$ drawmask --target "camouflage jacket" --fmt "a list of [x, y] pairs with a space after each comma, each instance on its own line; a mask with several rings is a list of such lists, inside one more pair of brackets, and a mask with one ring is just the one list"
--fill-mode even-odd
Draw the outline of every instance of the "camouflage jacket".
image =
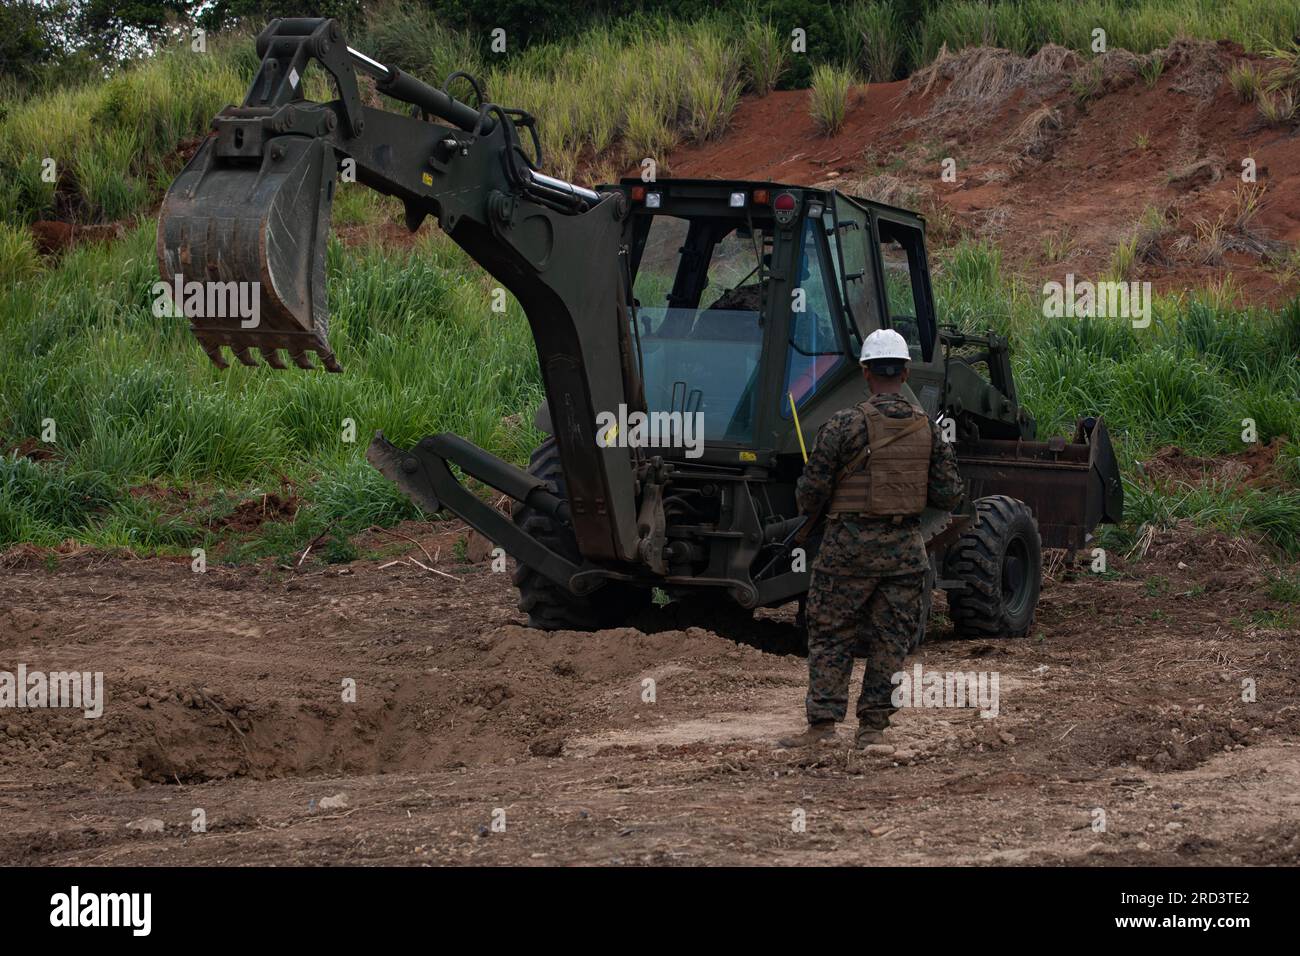
[[[896, 525], [891, 518], [862, 518], [851, 516], [829, 517], [814, 569], [828, 574], [867, 577], [901, 574], [924, 570], [928, 564], [918, 516], [905, 518]], [[866, 448], [869, 438], [863, 414], [853, 407], [837, 412], [822, 426], [796, 489], [797, 500], [802, 513], [813, 513], [829, 500], [841, 470]], [[952, 448], [943, 441], [939, 427], [931, 421], [932, 446], [928, 480], [928, 506], [950, 511], [960, 502], [964, 489]], [[910, 416], [913, 406], [900, 394], [875, 394], [868, 400], [889, 417]]]

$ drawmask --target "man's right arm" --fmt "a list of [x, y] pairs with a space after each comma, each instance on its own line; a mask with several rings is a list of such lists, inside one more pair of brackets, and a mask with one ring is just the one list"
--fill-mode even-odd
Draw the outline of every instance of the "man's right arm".
[[842, 434], [846, 418], [843, 412], [838, 412], [819, 429], [815, 444], [796, 486], [796, 501], [802, 514], [813, 515], [827, 502], [833, 493], [835, 480], [841, 465], [839, 460]]

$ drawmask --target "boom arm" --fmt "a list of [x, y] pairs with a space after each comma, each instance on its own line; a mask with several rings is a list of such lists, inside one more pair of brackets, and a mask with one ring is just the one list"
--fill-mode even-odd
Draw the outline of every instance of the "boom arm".
[[[245, 364], [256, 365], [249, 349], [257, 348], [270, 366], [283, 369], [282, 349], [301, 367], [311, 368], [310, 350], [332, 371], [341, 371], [326, 338], [325, 252], [337, 169], [354, 170], [357, 182], [403, 200], [412, 231], [431, 213], [446, 233], [518, 298], [529, 321], [568, 485], [570, 518], [585, 557], [626, 561], [635, 555], [637, 536], [632, 462], [627, 449], [598, 447], [595, 437], [596, 412], [643, 404], [630, 338], [621, 251], [626, 202], [621, 192], [595, 193], [539, 173], [540, 148], [531, 116], [481, 101], [476, 108], [348, 48], [334, 19], [273, 20], [256, 40], [262, 64], [242, 106], [225, 108], [213, 121], [214, 130], [168, 192], [160, 213], [157, 252], [163, 280], [182, 289], [187, 282], [258, 282], [258, 316], [216, 316], [185, 305], [192, 330], [213, 362], [224, 368], [223, 345]], [[451, 125], [362, 106], [356, 82], [357, 68], [375, 77], [377, 89]], [[323, 104], [303, 99], [303, 74], [313, 60], [330, 72], [339, 98]], [[529, 130], [536, 159], [530, 159], [519, 140], [519, 128]]]

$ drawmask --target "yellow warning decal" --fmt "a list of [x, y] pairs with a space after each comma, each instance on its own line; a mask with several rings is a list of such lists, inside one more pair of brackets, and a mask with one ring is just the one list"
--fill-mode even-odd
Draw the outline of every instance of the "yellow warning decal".
[[421, 177], [424, 184], [431, 187], [433, 184], [433, 179], [431, 174], [427, 172], [423, 172]]
[[741, 451], [739, 454], [739, 460], [747, 462], [757, 462], [757, 453], [750, 451]]

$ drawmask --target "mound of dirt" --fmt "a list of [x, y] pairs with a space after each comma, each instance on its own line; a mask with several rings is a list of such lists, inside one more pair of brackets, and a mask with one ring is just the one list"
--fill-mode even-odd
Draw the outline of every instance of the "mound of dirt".
[[102, 242], [123, 239], [126, 234], [126, 225], [120, 222], [101, 225], [81, 225], [67, 222], [42, 220], [31, 223], [30, 230], [38, 250], [42, 255], [56, 255], [77, 245], [88, 242]]
[[257, 530], [263, 523], [281, 521], [292, 521], [302, 504], [302, 499], [291, 491], [282, 496], [276, 493], [270, 493], [240, 502], [229, 515], [214, 523], [214, 527], [236, 533], [244, 533]]
[[1288, 484], [1287, 479], [1276, 470], [1278, 454], [1287, 446], [1287, 440], [1279, 438], [1266, 443], [1259, 443], [1244, 451], [1231, 455], [1207, 458], [1190, 455], [1174, 445], [1162, 447], [1149, 459], [1138, 464], [1142, 472], [1159, 484], [1193, 485], [1210, 482], [1216, 482], [1260, 488], [1276, 487]]

